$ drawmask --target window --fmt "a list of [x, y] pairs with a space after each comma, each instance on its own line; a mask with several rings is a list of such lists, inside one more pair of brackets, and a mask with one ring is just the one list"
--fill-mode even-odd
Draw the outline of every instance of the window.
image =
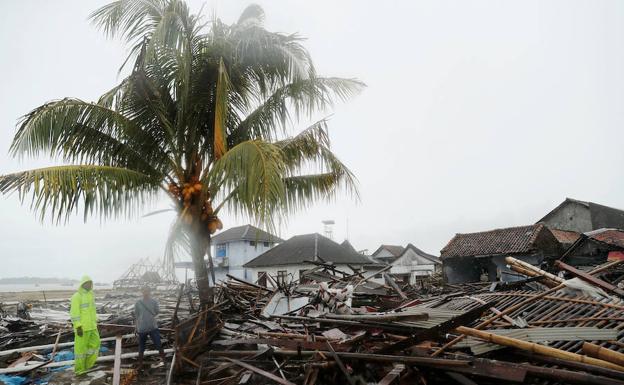
[[283, 270], [277, 272], [277, 282], [282, 285], [286, 283], [287, 271], [283, 271]]
[[250, 246], [256, 246], [256, 241], [249, 241]]
[[226, 256], [226, 244], [219, 244], [217, 245], [216, 246], [216, 257], [221, 258], [227, 257]]
[[267, 277], [266, 272], [258, 272], [258, 277], [257, 284], [260, 286], [266, 287], [267, 285]]
[[264, 242], [264, 247], [270, 247], [270, 242]]

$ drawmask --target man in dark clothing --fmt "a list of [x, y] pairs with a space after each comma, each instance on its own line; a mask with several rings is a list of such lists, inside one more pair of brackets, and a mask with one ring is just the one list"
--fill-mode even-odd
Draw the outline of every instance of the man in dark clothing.
[[150, 337], [153, 343], [159, 351], [162, 363], [164, 364], [165, 358], [164, 351], [161, 344], [160, 332], [159, 331], [156, 316], [159, 312], [159, 305], [157, 301], [151, 297], [151, 291], [149, 287], [144, 287], [142, 290], [143, 298], [138, 301], [135, 305], [135, 311], [136, 327], [139, 338], [139, 352], [138, 363], [139, 369], [143, 369], [143, 357], [148, 336]]

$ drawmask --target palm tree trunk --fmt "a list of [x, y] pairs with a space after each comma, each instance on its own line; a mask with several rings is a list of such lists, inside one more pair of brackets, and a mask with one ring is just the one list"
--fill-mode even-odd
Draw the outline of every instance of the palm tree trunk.
[[213, 290], [210, 286], [208, 275], [208, 271], [205, 260], [206, 253], [210, 245], [210, 234], [199, 223], [199, 221], [193, 221], [196, 222], [192, 225], [191, 240], [191, 251], [197, 285], [199, 293], [200, 302], [202, 306], [211, 306], [214, 300], [213, 295]]

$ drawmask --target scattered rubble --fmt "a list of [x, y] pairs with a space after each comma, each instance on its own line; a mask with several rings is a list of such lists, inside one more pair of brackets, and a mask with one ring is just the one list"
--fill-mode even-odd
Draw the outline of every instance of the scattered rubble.
[[[102, 377], [85, 380], [90, 384], [104, 383], [248, 384], [385, 384], [489, 384], [512, 383], [550, 384], [624, 384], [624, 304], [617, 285], [624, 273], [622, 261], [613, 261], [579, 272], [563, 264], [556, 264], [550, 272], [508, 257], [506, 261], [509, 269], [525, 277], [513, 282], [485, 282], [449, 285], [443, 283], [439, 275], [432, 275], [417, 286], [403, 285], [384, 274], [385, 286], [370, 281], [375, 274], [346, 272], [321, 264], [306, 275], [304, 282], [283, 283], [270, 276], [276, 287], [269, 288], [232, 277], [217, 286], [214, 305], [200, 310], [195, 291], [182, 286], [179, 290], [155, 293], [163, 309], [160, 319], [170, 361], [167, 366], [139, 374], [134, 371], [132, 358], [137, 346], [132, 333], [132, 306], [137, 297], [136, 293], [114, 291], [97, 299], [104, 347], [96, 372]], [[46, 304], [33, 303], [29, 320], [18, 318], [3, 306], [0, 337], [0, 382], [18, 378], [19, 384], [42, 383], [82, 383], [70, 377], [71, 334], [66, 325], [67, 301]], [[57, 349], [61, 358], [53, 357]]]

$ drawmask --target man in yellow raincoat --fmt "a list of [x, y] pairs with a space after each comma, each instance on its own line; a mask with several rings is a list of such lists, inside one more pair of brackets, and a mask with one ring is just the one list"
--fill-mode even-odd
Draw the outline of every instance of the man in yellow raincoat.
[[75, 343], [74, 347], [75, 363], [74, 373], [79, 375], [85, 372], [94, 365], [99, 353], [100, 345], [100, 339], [97, 327], [97, 319], [92, 280], [86, 275], [82, 277], [78, 291], [72, 295], [71, 302], [70, 315], [75, 334]]

